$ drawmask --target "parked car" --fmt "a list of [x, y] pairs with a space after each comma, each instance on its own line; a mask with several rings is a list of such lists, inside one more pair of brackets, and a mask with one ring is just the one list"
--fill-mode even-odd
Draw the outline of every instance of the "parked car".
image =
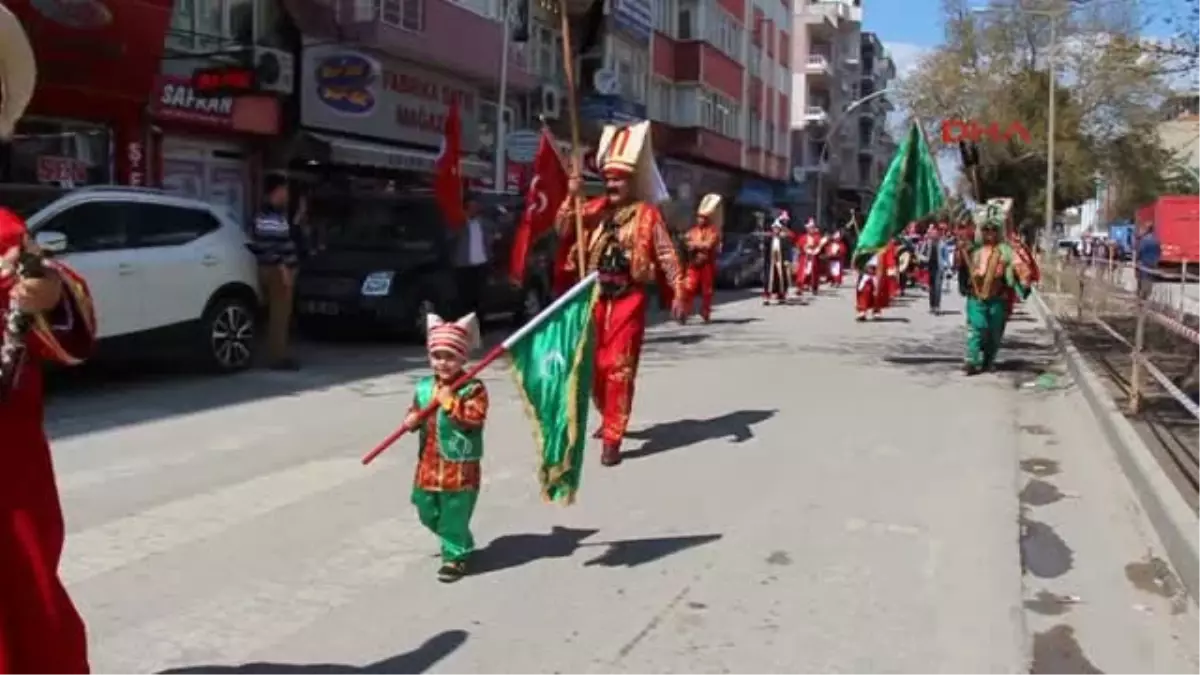
[[[411, 338], [423, 336], [428, 312], [454, 315], [458, 301], [452, 264], [452, 238], [432, 194], [396, 194], [378, 193], [322, 198], [318, 193], [310, 201], [311, 222], [323, 232], [323, 249], [302, 263], [297, 285], [297, 314], [302, 330], [319, 335], [367, 328]], [[549, 254], [541, 244], [530, 254], [529, 273], [522, 285], [513, 285], [507, 278], [508, 260], [520, 207], [519, 195], [494, 195], [483, 197], [485, 228], [491, 244], [491, 269], [481, 296], [483, 319], [501, 316], [520, 322], [546, 305], [549, 294]]]
[[25, 216], [34, 240], [63, 247], [57, 255], [83, 276], [90, 287], [97, 319], [98, 357], [187, 353], [214, 370], [226, 372], [247, 368], [253, 361], [259, 297], [255, 260], [247, 248], [245, 230], [227, 214], [202, 201], [172, 196], [155, 189], [108, 186], [83, 188], [68, 192]]
[[743, 234], [727, 234], [722, 243], [722, 249], [717, 260], [717, 285], [723, 288], [732, 288], [736, 289], [750, 286], [763, 285], [762, 274], [764, 266], [764, 256], [762, 248], [763, 236], [752, 233]]

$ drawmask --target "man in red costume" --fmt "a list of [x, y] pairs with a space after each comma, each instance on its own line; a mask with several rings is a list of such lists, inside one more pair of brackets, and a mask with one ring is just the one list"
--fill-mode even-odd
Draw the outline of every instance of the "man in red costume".
[[823, 238], [813, 218], [807, 221], [805, 228], [805, 234], [799, 237], [798, 244], [800, 251], [795, 277], [797, 288], [797, 295], [802, 294], [804, 289], [808, 288], [814, 295], [818, 293], [820, 281], [824, 273], [822, 255], [827, 240]]
[[95, 325], [89, 293], [83, 280], [63, 265], [48, 261], [44, 278], [19, 278], [15, 268], [19, 253], [33, 248], [20, 217], [0, 208], [0, 310], [5, 316], [16, 307], [34, 315], [33, 327], [25, 337], [26, 352], [16, 361], [14, 374], [6, 391], [0, 392], [0, 426], [5, 436], [0, 454], [0, 673], [85, 673], [89, 671], [85, 627], [57, 574], [65, 531], [48, 442], [43, 429], [43, 386], [41, 366], [44, 360], [73, 365], [86, 357], [93, 346]]
[[879, 262], [877, 254], [866, 261], [865, 268], [859, 275], [856, 287], [856, 321], [866, 321], [869, 312], [872, 318], [880, 316], [881, 311], [880, 299], [877, 291]]
[[844, 266], [847, 249], [840, 230], [836, 230], [832, 235], [832, 239], [827, 243], [824, 253], [826, 257], [826, 268], [827, 278], [834, 287], [841, 287], [844, 279]]
[[[636, 375], [646, 326], [647, 286], [653, 283], [659, 271], [674, 295], [672, 314], [681, 322], [685, 315], [682, 281], [677, 254], [656, 202], [656, 168], [649, 153], [649, 122], [628, 126], [606, 128], [600, 144], [606, 193], [582, 204], [585, 270], [599, 272], [600, 297], [595, 306], [596, 352], [594, 366], [593, 399], [603, 418], [597, 434], [603, 442], [602, 465], [613, 466], [621, 462], [620, 446], [626, 431], [633, 402]], [[579, 277], [574, 205], [582, 183], [577, 175], [570, 180], [569, 196], [559, 211], [557, 227], [565, 254], [557, 257], [569, 272]]]
[[697, 211], [697, 223], [686, 233], [687, 265], [685, 284], [686, 295], [685, 302], [686, 311], [690, 314], [693, 308], [696, 295], [700, 294], [700, 315], [705, 323], [710, 322], [716, 272], [716, 260], [721, 244], [720, 214], [721, 198], [718, 194], [708, 194], [703, 198]]
[[890, 306], [891, 301], [900, 293], [899, 249], [895, 240], [890, 240], [879, 255], [879, 272], [876, 291], [878, 302], [877, 307], [882, 308]]

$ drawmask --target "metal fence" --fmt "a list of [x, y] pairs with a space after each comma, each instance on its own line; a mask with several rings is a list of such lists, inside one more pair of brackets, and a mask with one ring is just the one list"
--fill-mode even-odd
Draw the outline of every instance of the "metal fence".
[[1200, 333], [1197, 329], [1196, 280], [1185, 265], [1179, 272], [1151, 271], [1139, 276], [1137, 263], [1057, 257], [1042, 261], [1042, 295], [1080, 351], [1091, 360], [1113, 385], [1114, 397], [1131, 418], [1143, 423], [1169, 466], [1177, 468], [1190, 501], [1196, 503], [1200, 408], [1197, 404], [1197, 371], [1200, 364]]

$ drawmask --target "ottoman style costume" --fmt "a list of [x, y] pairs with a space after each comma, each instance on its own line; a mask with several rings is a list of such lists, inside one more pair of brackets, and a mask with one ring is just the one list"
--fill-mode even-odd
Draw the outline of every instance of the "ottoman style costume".
[[721, 197], [716, 194], [708, 194], [702, 199], [697, 212], [697, 223], [686, 233], [687, 265], [685, 284], [685, 305], [689, 314], [692, 310], [695, 298], [699, 293], [701, 318], [706, 322], [710, 321], [716, 273], [716, 261], [721, 245]]
[[[476, 547], [470, 526], [481, 483], [481, 462], [483, 455], [483, 429], [488, 410], [488, 395], [484, 383], [473, 378], [454, 391], [446, 389], [464, 374], [462, 367], [445, 379], [430, 374], [418, 382], [409, 414], [418, 413], [440, 396], [446, 396], [440, 409], [426, 419], [419, 429], [419, 455], [411, 497], [421, 523], [440, 539], [443, 564], [438, 577], [445, 582], [455, 581], [466, 573], [466, 562]], [[469, 352], [479, 345], [479, 331], [474, 313], [451, 324], [430, 313], [429, 318], [428, 349], [431, 354], [441, 351], [450, 353], [465, 365]]]
[[[42, 257], [30, 239], [24, 221], [12, 212], [0, 208], [0, 322], [4, 331], [0, 351], [0, 426], [4, 436], [0, 456], [0, 673], [89, 673], [86, 628], [58, 574], [64, 544], [65, 527], [51, 453], [43, 425], [45, 409], [42, 366], [47, 362], [73, 366], [89, 356], [94, 345], [96, 324], [91, 296], [83, 279], [65, 265]], [[7, 142], [34, 92], [36, 70], [31, 46], [17, 17], [0, 3], [0, 142]], [[12, 307], [13, 292], [40, 277], [61, 284], [61, 294], [55, 307], [35, 313]]]
[[1008, 318], [1008, 300], [1010, 293], [1022, 299], [1028, 295], [1032, 272], [1016, 253], [1005, 238], [1012, 203], [1011, 199], [997, 197], [978, 207], [976, 212], [977, 240], [960, 262], [967, 265], [966, 272], [959, 277], [968, 285], [960, 290], [966, 298], [967, 341], [964, 369], [970, 375], [993, 367], [1004, 334]]
[[[595, 305], [596, 354], [594, 364], [593, 398], [603, 420], [598, 434], [603, 442], [602, 463], [608, 467], [620, 463], [620, 448], [631, 414], [637, 372], [647, 321], [647, 288], [660, 273], [675, 300], [674, 312], [681, 320], [685, 293], [677, 252], [655, 201], [659, 195], [655, 185], [657, 170], [649, 153], [649, 122], [630, 126], [606, 128], [601, 141], [601, 170], [606, 179], [628, 181], [629, 195], [618, 204], [608, 194], [588, 200], [582, 206], [585, 260], [588, 272], [599, 271], [600, 296]], [[578, 278], [578, 259], [573, 199], [566, 200], [560, 210], [557, 227], [566, 254], [558, 256], [570, 274]]]

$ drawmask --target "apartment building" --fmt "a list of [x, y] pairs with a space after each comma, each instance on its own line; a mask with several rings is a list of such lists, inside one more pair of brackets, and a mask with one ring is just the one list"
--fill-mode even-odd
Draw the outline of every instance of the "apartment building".
[[869, 208], [875, 189], [896, 146], [886, 127], [888, 113], [894, 109], [885, 92], [896, 75], [894, 64], [876, 35], [862, 30], [863, 0], [800, 0], [794, 7], [795, 34], [791, 47], [793, 61], [797, 64], [792, 76], [794, 97], [790, 114], [793, 164], [790, 177], [803, 187], [797, 211], [802, 218], [817, 215], [821, 224], [844, 222], [852, 208], [863, 212]]
[[648, 114], [655, 124], [655, 145], [664, 178], [674, 198], [667, 217], [676, 225], [687, 219], [702, 194], [713, 191], [725, 195], [732, 206], [731, 227], [749, 226], [754, 212], [765, 212], [784, 199], [790, 164], [791, 54], [791, 0], [654, 0], [654, 33], [651, 48]]

